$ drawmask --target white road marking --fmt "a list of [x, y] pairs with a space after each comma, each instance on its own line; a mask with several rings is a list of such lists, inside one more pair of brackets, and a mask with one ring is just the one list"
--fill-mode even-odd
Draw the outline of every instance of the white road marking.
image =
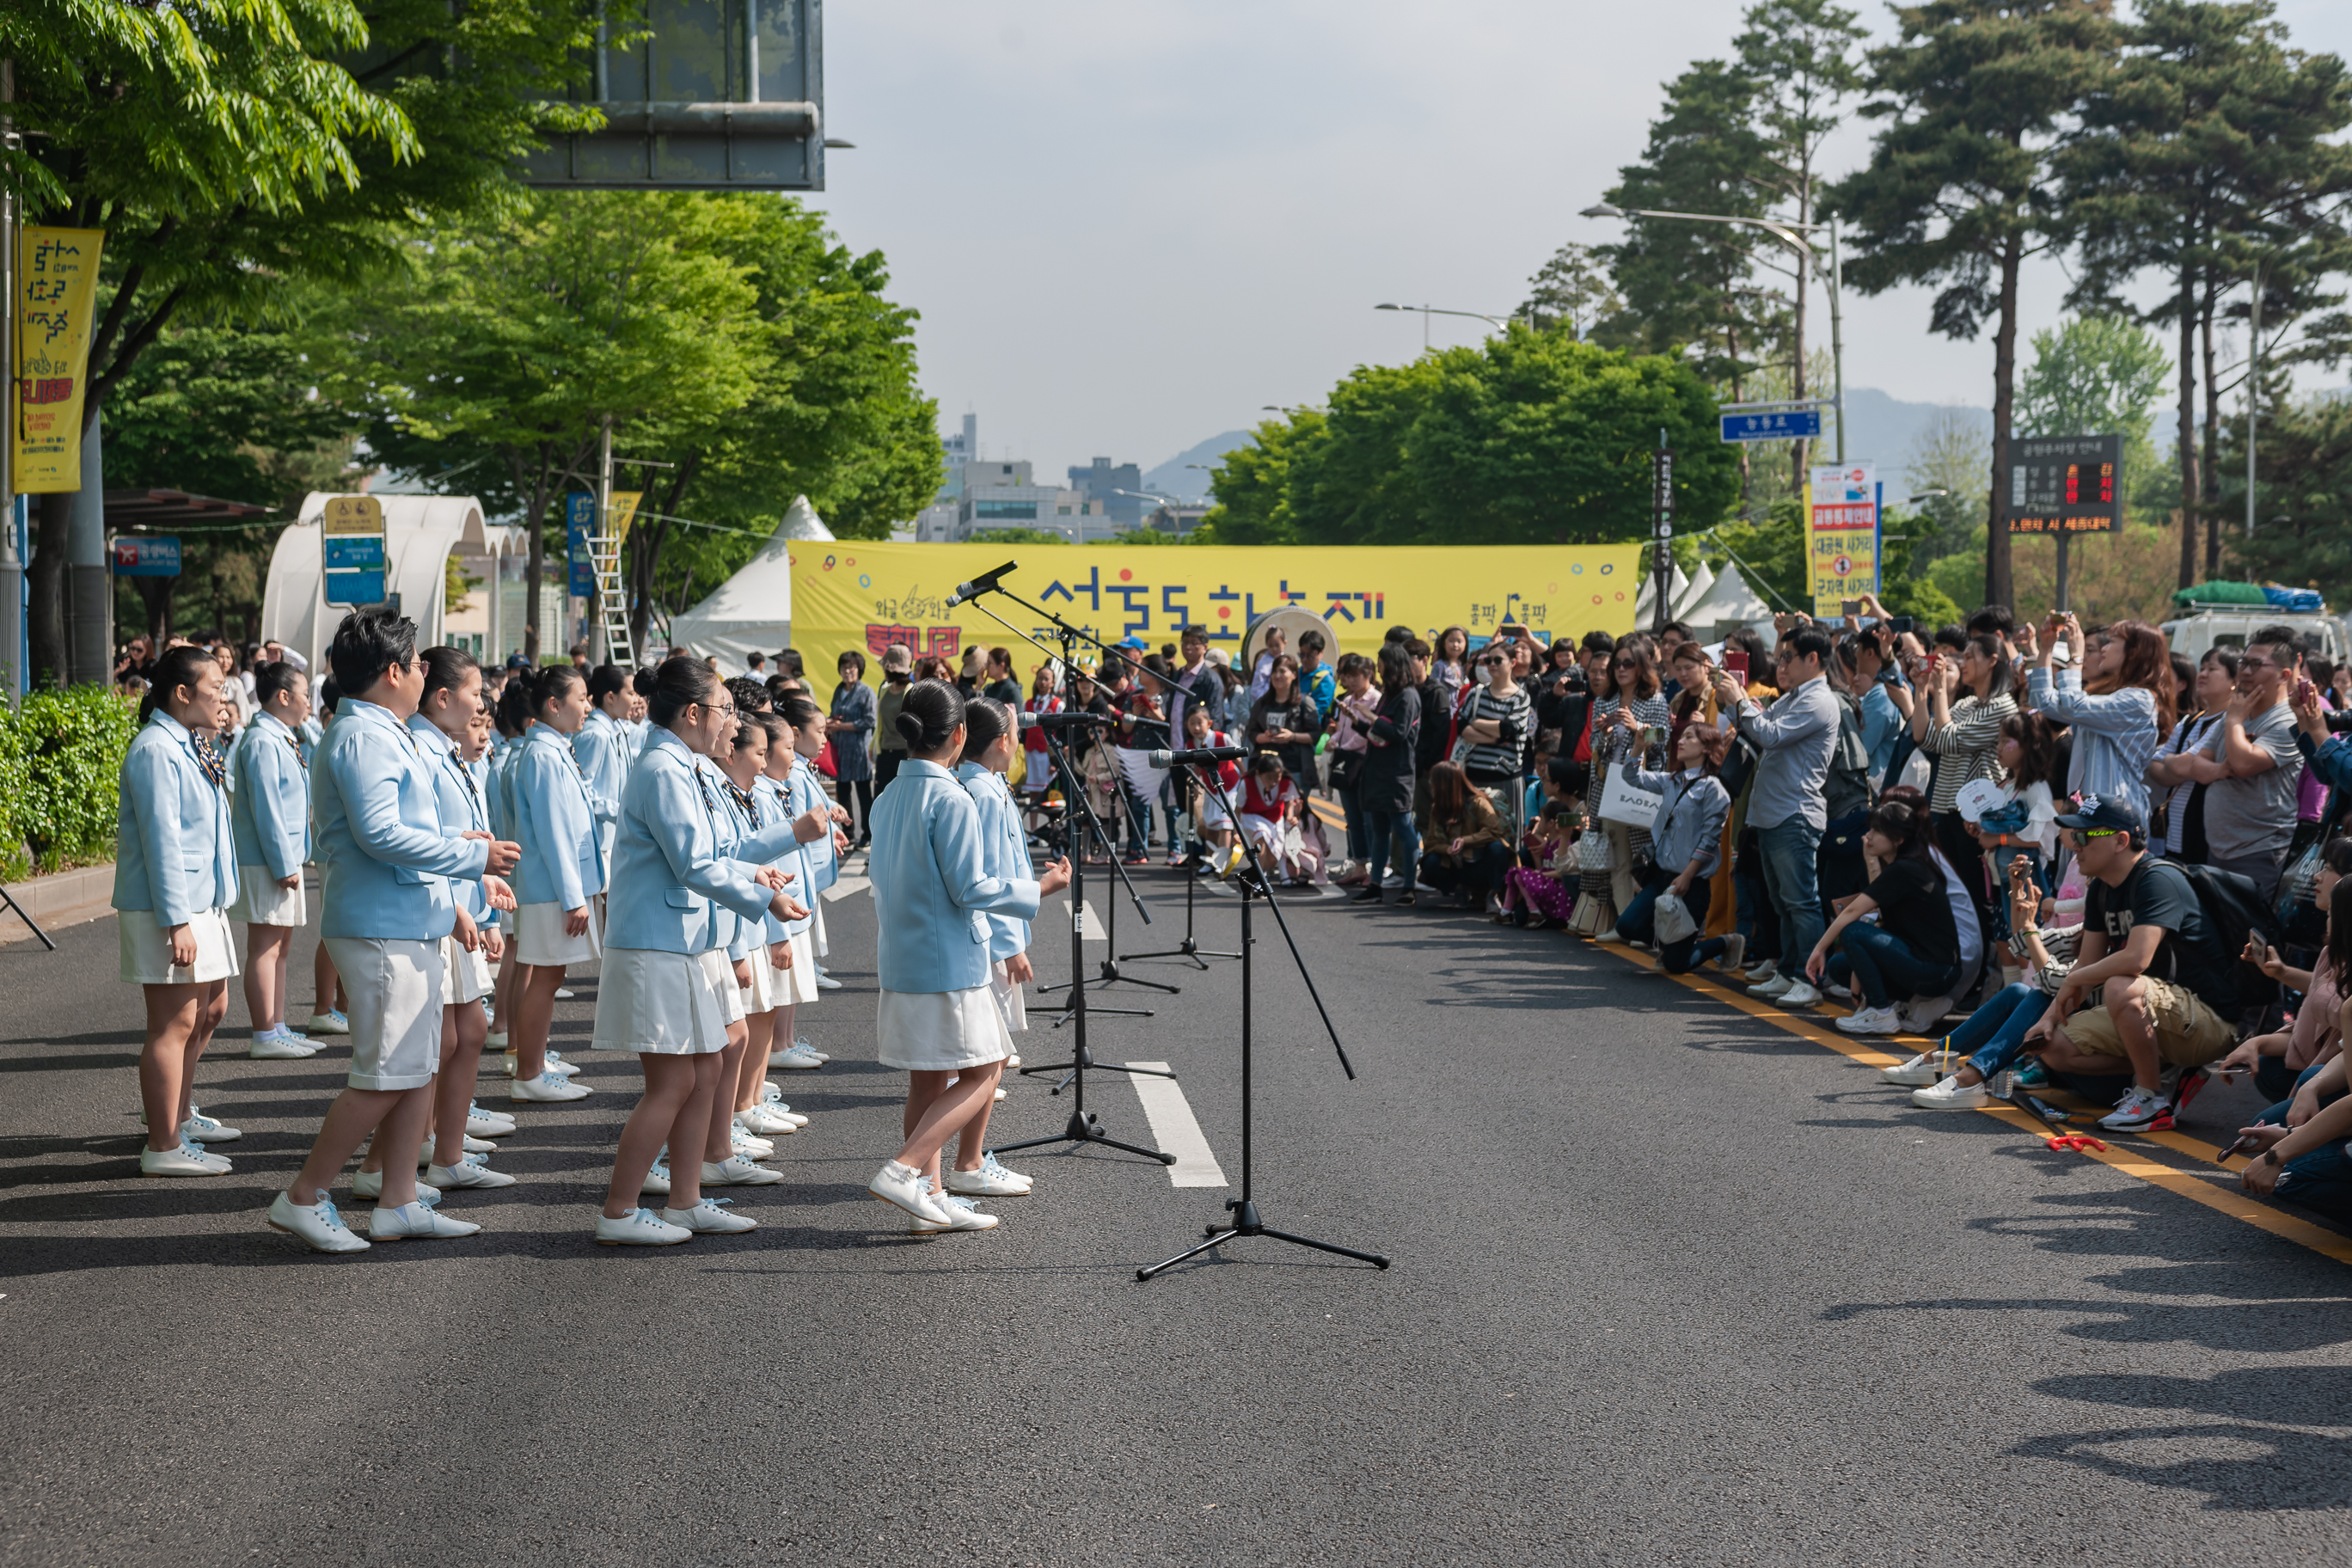
[[[1177, 1163], [1167, 1169], [1172, 1187], [1224, 1187], [1229, 1185], [1177, 1079], [1131, 1075], [1129, 1079], [1140, 1101], [1159, 1149], [1177, 1156]], [[1130, 1061], [1129, 1067], [1168, 1070], [1168, 1064], [1161, 1061]]]
[[870, 889], [870, 879], [865, 877], [843, 877], [834, 886], [824, 890], [821, 897], [827, 901], [835, 901]]

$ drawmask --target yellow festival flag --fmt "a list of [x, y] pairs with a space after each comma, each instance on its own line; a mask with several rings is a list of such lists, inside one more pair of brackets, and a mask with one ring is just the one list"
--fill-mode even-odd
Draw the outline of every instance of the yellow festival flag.
[[610, 502], [606, 531], [616, 552], [624, 545], [644, 493], [616, 490], [610, 493]]
[[1408, 626], [1425, 638], [1458, 623], [1479, 643], [1513, 620], [1544, 638], [1633, 630], [1643, 545], [1462, 547], [1166, 546], [901, 543], [836, 541], [791, 543], [793, 643], [813, 676], [830, 675], [843, 652], [856, 649], [872, 661], [893, 643], [954, 660], [971, 645], [1011, 647], [1018, 668], [1033, 668], [1044, 657], [983, 610], [1049, 645], [1051, 629], [1040, 616], [999, 593], [950, 608], [958, 584], [1014, 559], [1019, 566], [1002, 579], [1004, 588], [1109, 644], [1134, 636], [1154, 651], [1189, 623], [1207, 627], [1212, 646], [1237, 649], [1250, 623], [1265, 612], [1290, 605], [1323, 616], [1338, 639], [1328, 654], [1376, 651], [1390, 626]]
[[20, 231], [19, 296], [16, 301], [18, 359], [13, 388], [11, 469], [16, 491], [32, 493], [66, 492], [80, 489], [82, 430], [95, 292], [103, 231], [26, 226]]

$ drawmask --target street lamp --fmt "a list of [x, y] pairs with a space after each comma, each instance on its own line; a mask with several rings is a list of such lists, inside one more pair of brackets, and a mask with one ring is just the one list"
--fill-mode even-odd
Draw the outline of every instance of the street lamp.
[[1479, 312], [1472, 312], [1423, 306], [1412, 306], [1391, 303], [1381, 303], [1375, 306], [1375, 310], [1416, 312], [1424, 315], [1424, 349], [1429, 348], [1428, 318], [1436, 313], [1480, 320], [1488, 322], [1498, 332], [1507, 331], [1508, 318]]
[[[1842, 466], [1846, 458], [1844, 424], [1841, 304], [1842, 284], [1838, 227], [1834, 222], [1811, 223], [1660, 210], [1622, 209], [1604, 201], [1581, 210], [1580, 216], [1597, 218], [1666, 219], [1717, 223], [1757, 227], [1766, 231], [1796, 251], [1801, 259], [1798, 269], [1800, 313], [1804, 291], [1805, 263], [1812, 260], [1815, 249], [1808, 236], [1825, 232], [1829, 237], [1830, 264], [1829, 281], [1835, 395], [1832, 402], [1837, 416], [1836, 459]], [[1800, 376], [1802, 371], [1801, 331], [1796, 361]]]
[[1176, 517], [1175, 511], [1183, 504], [1171, 497], [1147, 492], [1135, 491], [1113, 487], [1112, 493], [1134, 497], [1153, 501], [1171, 509], [1171, 518], [1178, 525], [1177, 531], [1180, 538], [1183, 531], [1181, 518]]

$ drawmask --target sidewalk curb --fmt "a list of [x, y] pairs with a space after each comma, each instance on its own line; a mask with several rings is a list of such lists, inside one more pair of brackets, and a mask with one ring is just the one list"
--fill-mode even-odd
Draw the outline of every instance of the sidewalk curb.
[[[111, 862], [8, 884], [8, 892], [40, 926], [52, 931], [63, 927], [88, 922], [110, 914], [115, 869]], [[0, 905], [0, 945], [35, 940], [33, 932], [5, 905]]]

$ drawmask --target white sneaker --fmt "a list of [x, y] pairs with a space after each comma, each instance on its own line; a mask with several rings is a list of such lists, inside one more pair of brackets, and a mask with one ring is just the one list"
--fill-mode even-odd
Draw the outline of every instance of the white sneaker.
[[842, 988], [843, 983], [834, 978], [820, 967], [815, 973], [815, 983], [821, 990], [837, 990]]
[[272, 1031], [265, 1033], [257, 1033], [252, 1037], [248, 1050], [249, 1060], [283, 1060], [306, 1059], [315, 1054], [320, 1047], [307, 1044], [289, 1033]]
[[[384, 1173], [362, 1171], [353, 1173], [352, 1190], [353, 1197], [373, 1201], [380, 1199], [383, 1191]], [[441, 1184], [421, 1181], [416, 1184], [418, 1201], [438, 1202]]]
[[1835, 1020], [1835, 1026], [1841, 1032], [1852, 1036], [1892, 1036], [1901, 1029], [1894, 1009], [1890, 1005], [1884, 1007], [1864, 1007]]
[[734, 1154], [744, 1155], [755, 1160], [769, 1157], [774, 1152], [774, 1143], [770, 1140], [751, 1133], [738, 1127], [730, 1130], [730, 1150]]
[[1855, 1000], [1854, 993], [1849, 986], [1837, 983], [1832, 983], [1822, 988], [1829, 996], [1841, 1001], [1851, 1002]]
[[663, 1209], [661, 1218], [666, 1224], [691, 1232], [719, 1234], [738, 1234], [756, 1229], [759, 1222], [746, 1215], [732, 1213], [720, 1205], [729, 1201], [705, 1197], [694, 1208], [687, 1210]]
[[1952, 1055], [1940, 1045], [1900, 1064], [1880, 1069], [1879, 1075], [1884, 1082], [1898, 1086], [1916, 1088], [1933, 1085], [1945, 1076]]
[[1941, 1020], [1954, 1008], [1956, 999], [1951, 994], [1945, 994], [1930, 997], [1914, 997], [1897, 1005], [1895, 1011], [1905, 1032], [1928, 1036], [1939, 1035]]
[[1011, 1171], [998, 1163], [993, 1153], [988, 1153], [979, 1170], [968, 1172], [951, 1168], [945, 1173], [944, 1179], [949, 1193], [959, 1195], [984, 1196], [1028, 1195], [1034, 1187], [1033, 1177]]
[[348, 1016], [340, 1010], [314, 1013], [302, 1027], [306, 1033], [318, 1035], [348, 1035], [351, 1031]]
[[796, 1037], [793, 1043], [793, 1048], [803, 1052], [813, 1058], [821, 1064], [833, 1059], [831, 1054], [817, 1049], [803, 1037]]
[[892, 1205], [919, 1219], [944, 1227], [950, 1223], [948, 1215], [928, 1193], [926, 1180], [920, 1173], [894, 1160], [887, 1162], [867, 1184], [870, 1193], [882, 1201]]
[[[1777, 976], [1777, 960], [1767, 960], [1748, 970], [1741, 977], [1752, 984], [1769, 982]], [[1727, 951], [1726, 959], [1731, 955]]]
[[267, 1212], [266, 1221], [271, 1228], [295, 1236], [315, 1250], [329, 1253], [345, 1253], [367, 1250], [371, 1243], [348, 1229], [331, 1200], [323, 1191], [315, 1205], [295, 1205], [286, 1193], [280, 1191]]
[[1790, 1008], [1818, 1005], [1825, 1000], [1822, 994], [1807, 982], [1798, 981], [1779, 994], [1776, 998], [1781, 1006]]
[[517, 1129], [518, 1123], [510, 1114], [494, 1110], [487, 1110], [477, 1105], [468, 1106], [466, 1131], [467, 1135], [479, 1138], [495, 1138], [511, 1135]]
[[772, 1068], [793, 1070], [813, 1070], [823, 1066], [823, 1059], [802, 1043], [796, 1042], [786, 1048], [770, 1053], [769, 1063]]
[[1007, 1098], [1007, 1090], [1002, 1087], [997, 1087], [992, 1093], [992, 1100], [997, 1101], [1002, 1101]]
[[1796, 982], [1776, 973], [1765, 981], [1748, 986], [1748, 994], [1760, 999], [1776, 1000], [1795, 986]]
[[1933, 1110], [1952, 1110], [1978, 1109], [1990, 1103], [1991, 1097], [1985, 1084], [1961, 1086], [1956, 1074], [1940, 1080], [1932, 1086], [1915, 1089], [1909, 1098], [1915, 1106]]
[[562, 1058], [560, 1052], [551, 1047], [542, 1054], [547, 1070], [553, 1071], [568, 1078], [578, 1075], [583, 1068]]
[[576, 994], [568, 988], [560, 986], [553, 994], [553, 999], [558, 1000], [567, 1000], [575, 999]]
[[455, 1167], [432, 1165], [427, 1168], [427, 1179], [432, 1185], [444, 1190], [471, 1188], [483, 1189], [500, 1188], [516, 1184], [517, 1178], [510, 1174], [493, 1170], [484, 1164], [465, 1162]]
[[1728, 974], [1738, 970], [1745, 956], [1746, 938], [1736, 931], [1723, 937], [1725, 949], [1717, 961], [1718, 972]]
[[543, 1102], [566, 1102], [587, 1098], [591, 1090], [575, 1085], [563, 1076], [549, 1070], [534, 1079], [517, 1079], [510, 1085], [509, 1095], [513, 1101]]
[[672, 1190], [671, 1173], [666, 1162], [657, 1161], [650, 1169], [641, 1187], [641, 1194], [667, 1195]]
[[599, 1215], [594, 1229], [594, 1240], [601, 1246], [648, 1245], [653, 1246], [675, 1245], [690, 1239], [695, 1232], [681, 1226], [671, 1224], [646, 1208], [639, 1207], [619, 1219]]
[[788, 1134], [796, 1131], [796, 1124], [770, 1106], [763, 1104], [736, 1114], [734, 1120], [737, 1126], [752, 1134], [763, 1136]]
[[948, 1215], [948, 1224], [945, 1228], [953, 1231], [980, 1231], [994, 1228], [1000, 1222], [1001, 1216], [979, 1211], [973, 1199], [957, 1194], [933, 1193], [933, 1199]]
[[1591, 940], [1597, 943], [1609, 944], [1627, 943], [1630, 940], [1622, 935], [1614, 925], [1596, 934]]
[[207, 1144], [237, 1141], [242, 1135], [241, 1130], [226, 1126], [215, 1119], [202, 1113], [192, 1106], [190, 1117], [181, 1125], [180, 1131], [184, 1141]]
[[2117, 1102], [2115, 1110], [2097, 1122], [2103, 1130], [2119, 1132], [2134, 1132], [2158, 1130], [2170, 1123], [2170, 1107], [2161, 1095], [2141, 1089], [2135, 1084]]
[[422, 1203], [413, 1203], [396, 1207], [380, 1205], [373, 1211], [370, 1223], [370, 1239], [375, 1243], [415, 1238], [423, 1239], [461, 1238], [478, 1234], [482, 1228], [480, 1225], [446, 1215]]
[[506, 1052], [509, 1044], [509, 1033], [505, 1030], [493, 1030], [487, 1034], [485, 1044], [487, 1049]]
[[160, 1151], [142, 1146], [140, 1157], [140, 1173], [144, 1176], [173, 1177], [206, 1177], [228, 1173], [232, 1167], [225, 1157], [205, 1155], [198, 1147], [184, 1143], [172, 1149]]
[[494, 1142], [468, 1135], [461, 1136], [461, 1149], [467, 1153], [488, 1153], [496, 1152], [498, 1147]]
[[765, 1185], [782, 1182], [783, 1176], [782, 1173], [758, 1165], [739, 1152], [720, 1163], [702, 1162], [701, 1181], [704, 1185]]

